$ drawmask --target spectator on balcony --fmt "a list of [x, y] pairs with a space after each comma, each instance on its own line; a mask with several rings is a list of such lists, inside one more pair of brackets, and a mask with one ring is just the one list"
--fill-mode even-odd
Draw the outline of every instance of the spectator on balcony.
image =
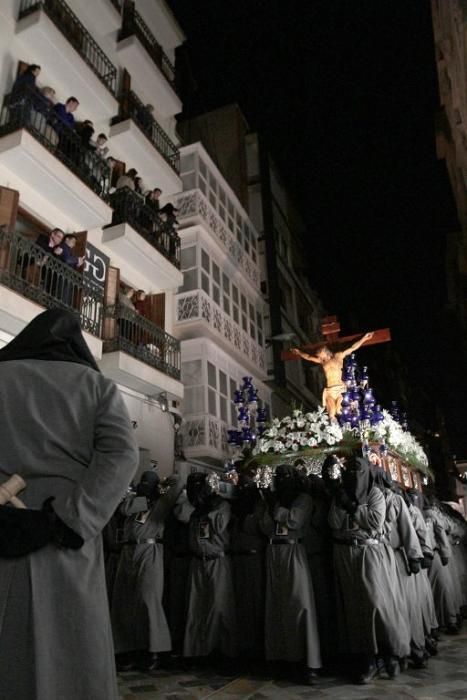
[[48, 236], [45, 234], [39, 234], [36, 239], [35, 244], [41, 248], [47, 253], [53, 253], [55, 248], [61, 245], [65, 237], [64, 232], [58, 228], [54, 228]]
[[154, 122], [153, 111], [154, 113], [154, 107], [151, 103], [144, 106], [142, 104], [137, 110], [136, 119], [143, 128], [145, 132], [149, 132]]
[[53, 108], [55, 113], [58, 118], [55, 122], [54, 125], [56, 129], [60, 134], [64, 129], [64, 125], [68, 126], [71, 129], [75, 129], [76, 124], [75, 119], [73, 114], [79, 106], [79, 100], [75, 97], [72, 96], [67, 99], [66, 103], [56, 103]]
[[75, 269], [77, 269], [83, 265], [84, 261], [84, 256], [75, 256], [73, 250], [75, 248], [77, 241], [76, 235], [72, 234], [67, 234], [64, 239], [62, 244], [56, 247], [53, 252], [66, 264]]
[[41, 70], [40, 66], [36, 64], [30, 64], [22, 73], [18, 75], [13, 85], [12, 93], [22, 92], [21, 91], [29, 89], [34, 91], [38, 90], [36, 84], [36, 80]]
[[160, 197], [162, 194], [162, 190], [159, 188], [154, 188], [153, 190], [149, 190], [146, 192], [145, 203], [150, 207], [156, 212], [160, 212]]
[[142, 178], [138, 176], [138, 177], [135, 178], [135, 191], [141, 198], [143, 203], [145, 200], [145, 196], [144, 192], [145, 186]]
[[44, 86], [40, 91], [47, 105], [50, 109], [55, 105], [57, 101], [56, 96], [56, 90], [49, 86]]
[[179, 211], [172, 203], [168, 203], [159, 210], [160, 214], [164, 215], [165, 221], [167, 225], [167, 229], [170, 231], [175, 231], [178, 226], [178, 222], [176, 218], [175, 213]]
[[121, 309], [118, 315], [119, 334], [123, 338], [131, 342], [134, 342], [135, 334], [135, 325], [132, 317], [136, 310], [134, 300], [136, 290], [132, 287], [128, 287], [125, 289], [120, 289], [118, 297], [118, 302]]
[[131, 168], [124, 174], [119, 177], [116, 184], [116, 190], [126, 187], [133, 191], [135, 190], [135, 179], [137, 175], [137, 169]]
[[100, 133], [97, 138], [94, 144], [93, 144], [97, 154], [104, 158], [107, 156], [109, 149], [107, 145], [108, 138], [104, 133]]
[[134, 303], [135, 310], [139, 313], [144, 316], [145, 314], [145, 308], [146, 292], [141, 289], [136, 291]]
[[80, 126], [78, 130], [80, 139], [83, 146], [85, 148], [88, 150], [95, 150], [95, 147], [91, 140], [95, 130], [93, 124], [91, 120], [84, 120]]

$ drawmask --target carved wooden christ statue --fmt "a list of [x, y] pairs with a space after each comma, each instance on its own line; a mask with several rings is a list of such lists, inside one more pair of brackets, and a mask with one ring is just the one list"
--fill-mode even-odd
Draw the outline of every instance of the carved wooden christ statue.
[[[342, 395], [346, 390], [346, 386], [342, 379], [343, 364], [345, 358], [364, 344], [375, 344], [391, 340], [389, 329], [382, 329], [378, 331], [369, 332], [345, 349], [332, 351], [329, 346], [338, 347], [347, 342], [354, 340], [357, 336], [339, 337], [340, 326], [335, 317], [327, 317], [322, 321], [321, 331], [325, 338], [324, 343], [316, 344], [299, 348], [293, 348], [286, 352], [282, 353], [282, 360], [295, 359], [299, 357], [322, 366], [326, 380], [326, 386], [323, 391], [322, 402], [332, 421], [341, 411]], [[313, 355], [303, 350], [316, 350]]]

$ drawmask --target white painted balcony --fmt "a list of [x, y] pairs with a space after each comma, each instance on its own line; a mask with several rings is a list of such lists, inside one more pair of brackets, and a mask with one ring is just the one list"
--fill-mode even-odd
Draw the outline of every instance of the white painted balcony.
[[265, 352], [251, 337], [202, 290], [195, 290], [176, 294], [175, 299], [175, 312], [174, 331], [181, 340], [199, 337], [208, 337], [222, 346], [225, 351], [230, 354], [244, 367], [259, 379], [267, 379]]
[[104, 352], [101, 359], [98, 363], [102, 373], [117, 383], [147, 396], [155, 397], [162, 392], [166, 392], [168, 400], [179, 400], [183, 398], [183, 383], [171, 377], [164, 372], [121, 350], [110, 352]]
[[[23, 127], [9, 133], [2, 126], [0, 133], [0, 165], [12, 173], [9, 183], [21, 191], [30, 190], [35, 201], [37, 210], [42, 209], [52, 216], [54, 208], [63, 216], [73, 221], [78, 230], [86, 230], [106, 225], [112, 221], [112, 208], [91, 188], [90, 169], [83, 169], [80, 177], [52, 153], [54, 148], [52, 141], [38, 141], [39, 133], [33, 135]], [[50, 148], [42, 144], [48, 143]]]
[[156, 147], [145, 135], [133, 119], [129, 118], [112, 125], [109, 131], [109, 137], [111, 141], [113, 156], [123, 161], [131, 164], [142, 178], [144, 183], [149, 188], [157, 186], [168, 196], [181, 190], [181, 180], [177, 173], [167, 160]]
[[65, 101], [72, 94], [79, 99], [80, 105], [79, 111], [96, 122], [109, 120], [117, 113], [118, 105], [115, 95], [117, 73], [116, 69], [85, 28], [63, 0], [47, 1], [21, 0], [20, 13], [15, 32], [25, 47], [24, 55], [42, 66], [46, 72], [48, 83], [54, 87], [58, 96]]

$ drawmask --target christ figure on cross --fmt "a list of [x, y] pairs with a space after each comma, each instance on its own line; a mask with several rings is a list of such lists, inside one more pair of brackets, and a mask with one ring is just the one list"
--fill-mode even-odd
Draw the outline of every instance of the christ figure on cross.
[[306, 360], [321, 365], [325, 374], [326, 382], [326, 386], [323, 391], [322, 402], [332, 420], [336, 419], [336, 415], [341, 413], [342, 394], [346, 391], [346, 386], [342, 380], [342, 375], [344, 359], [353, 352], [360, 348], [366, 342], [373, 338], [373, 332], [368, 332], [360, 339], [345, 350], [333, 353], [325, 344], [314, 356], [304, 352], [298, 348], [292, 348], [289, 352]]

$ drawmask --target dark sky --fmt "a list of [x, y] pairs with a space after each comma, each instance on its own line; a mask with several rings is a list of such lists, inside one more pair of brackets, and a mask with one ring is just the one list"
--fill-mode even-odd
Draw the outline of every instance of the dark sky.
[[[393, 337], [392, 347], [368, 349], [366, 357], [383, 401], [400, 398], [409, 402], [408, 413], [433, 428], [437, 403], [445, 414], [452, 442], [451, 451], [467, 454], [464, 400], [453, 398], [452, 387], [464, 370], [456, 327], [446, 312], [445, 235], [459, 228], [444, 162], [436, 161], [434, 119], [439, 103], [430, 9], [428, 0], [277, 0], [201, 0], [170, 0], [170, 5], [189, 39], [178, 59], [184, 74], [192, 74], [194, 88], [184, 96], [187, 110], [198, 113], [237, 100], [254, 130], [262, 131], [306, 220], [312, 285], [318, 291], [329, 313], [338, 314], [344, 331], [355, 332], [390, 325]], [[394, 396], [395, 377], [399, 375], [407, 381]]]

